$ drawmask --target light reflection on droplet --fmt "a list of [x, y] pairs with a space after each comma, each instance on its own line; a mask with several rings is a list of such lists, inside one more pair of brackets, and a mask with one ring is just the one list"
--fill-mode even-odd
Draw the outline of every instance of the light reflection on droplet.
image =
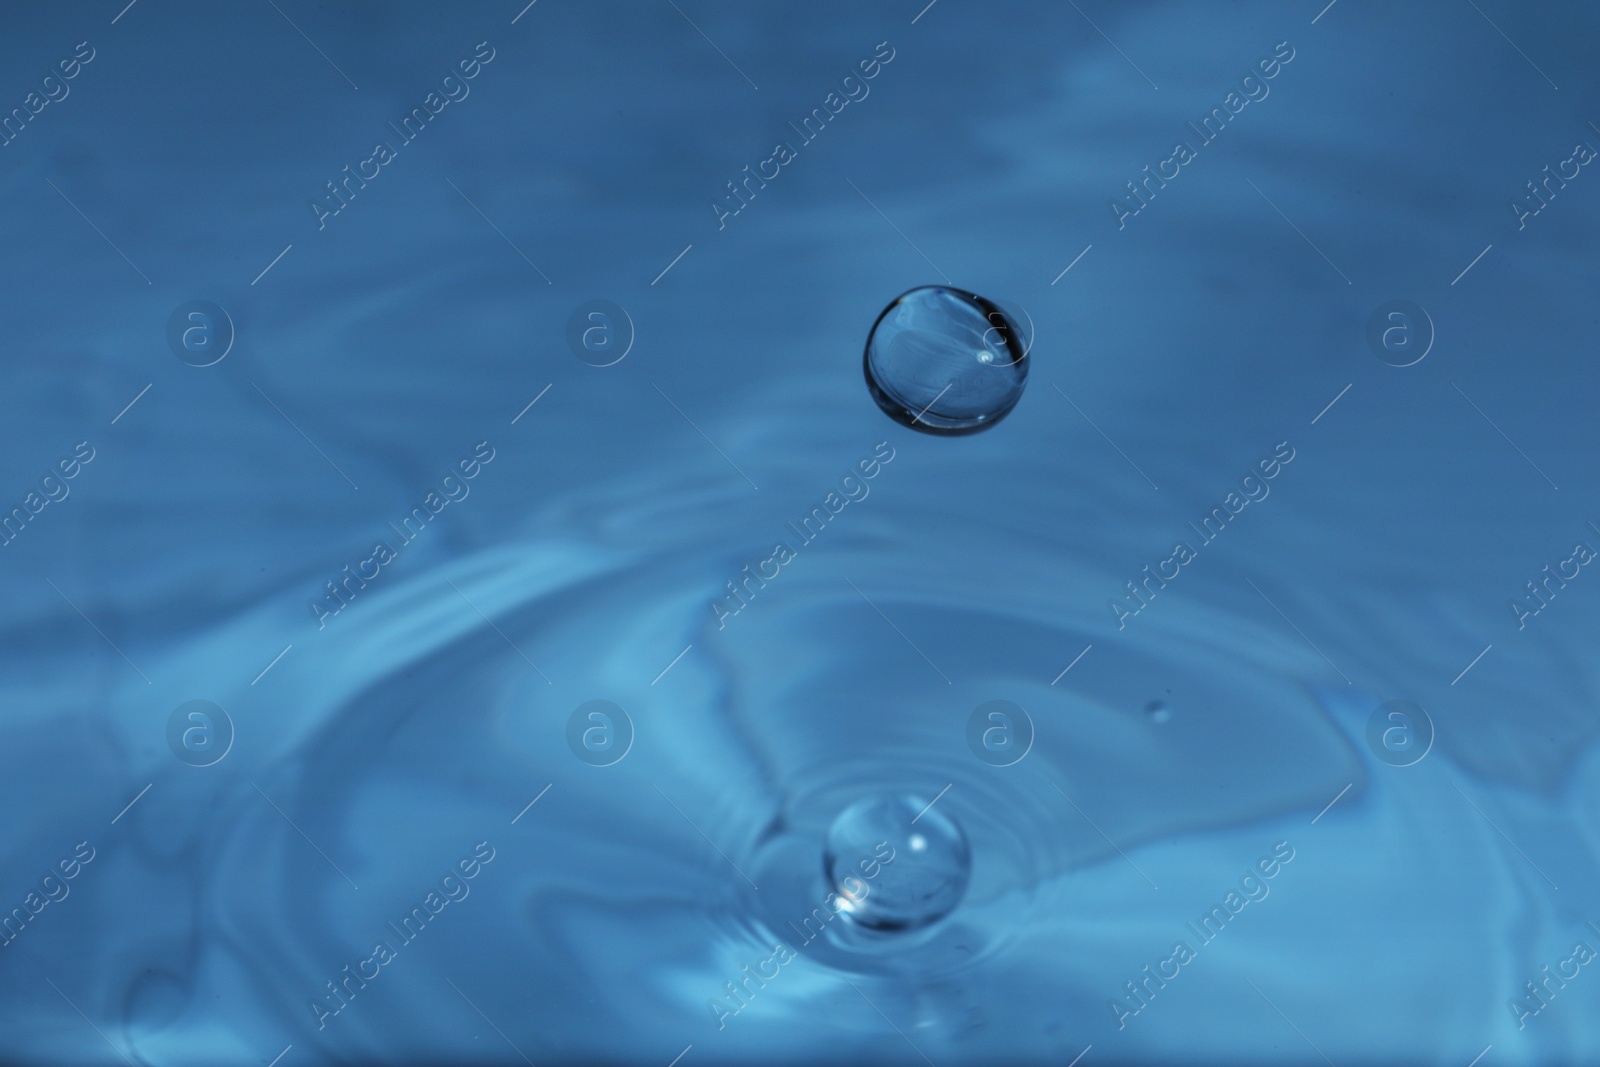
[[1027, 378], [1031, 340], [1002, 308], [978, 295], [944, 285], [918, 288], [901, 295], [881, 313], [870, 334], [864, 358], [864, 370], [871, 395], [885, 413], [907, 427], [931, 434], [953, 435], [973, 433], [991, 426], [1011, 411], [1021, 397]]
[[847, 807], [828, 830], [823, 866], [843, 906], [839, 910], [861, 926], [883, 931], [910, 930], [930, 924], [949, 914], [961, 900], [971, 874], [971, 852], [965, 836], [958, 824], [924, 799], [907, 793], [866, 798]]

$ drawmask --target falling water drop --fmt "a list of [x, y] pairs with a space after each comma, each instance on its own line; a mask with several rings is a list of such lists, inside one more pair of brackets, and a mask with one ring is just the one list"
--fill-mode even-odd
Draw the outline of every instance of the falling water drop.
[[972, 870], [969, 844], [960, 826], [924, 799], [907, 793], [863, 799], [846, 808], [834, 821], [827, 834], [823, 868], [844, 906], [841, 912], [860, 926], [883, 931], [910, 930], [930, 924], [949, 914], [962, 899]]
[[1014, 408], [1023, 393], [1027, 377], [1029, 340], [1014, 317], [983, 297], [949, 286], [918, 287], [900, 296], [881, 313], [869, 336], [864, 359], [865, 376], [873, 399], [891, 418], [913, 429], [932, 434], [953, 435], [973, 433], [994, 425]]

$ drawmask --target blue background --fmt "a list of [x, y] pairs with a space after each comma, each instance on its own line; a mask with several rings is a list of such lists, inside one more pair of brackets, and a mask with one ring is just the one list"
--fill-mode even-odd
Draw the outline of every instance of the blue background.
[[[1581, 542], [1600, 548], [1594, 359], [1600, 180], [1587, 165], [1521, 226], [1510, 201], [1599, 133], [1593, 4], [1450, 0], [1265, 3], [578, 3], [96, 3], [0, 11], [0, 114], [17, 107], [82, 40], [95, 56], [1, 151], [0, 512], [9, 514], [80, 441], [95, 455], [0, 551], [4, 715], [0, 719], [0, 914], [31, 914], [0, 952], [0, 1061], [19, 1064], [598, 1063], [1234, 1063], [1594, 1063], [1600, 1056], [1600, 977], [1592, 966], [1516, 1006], [1582, 942], [1600, 950], [1600, 759], [1595, 746], [1597, 579], [1584, 567], [1531, 616], [1510, 606]], [[709, 1006], [817, 896], [822, 834], [845, 803], [884, 792], [934, 799], [972, 840], [973, 881], [959, 910], [926, 937], [808, 948], [721, 1026]], [[1035, 327], [1029, 391], [1003, 424], [965, 439], [916, 435], [877, 411], [860, 376], [866, 330], [896, 294], [943, 281], [1022, 307]], [[1284, 41], [1294, 54], [1255, 100], [1122, 227], [1112, 203]], [[495, 58], [333, 218], [309, 207], [483, 41]], [[495, 858], [334, 1017], [317, 1000], [481, 841]], [[733, 618], [711, 606], [883, 441], [895, 458]], [[710, 206], [884, 41], [894, 58], [734, 217]], [[1282, 441], [1295, 457], [1132, 618], [1111, 607]], [[334, 617], [310, 608], [484, 441], [495, 457]], [[1125, 991], [1281, 841], [1295, 858], [1143, 1005]], [[237, 337], [220, 363], [191, 367], [167, 343], [168, 316], [191, 299], [224, 307]], [[1399, 298], [1424, 308], [1436, 337], [1420, 363], [1393, 367], [1366, 340], [1374, 309]], [[574, 710], [599, 699], [627, 712], [633, 743], [610, 767], [587, 764], [566, 741]], [[968, 748], [968, 717], [991, 699], [1024, 709], [1034, 745], [1006, 768]], [[595, 368], [568, 347], [568, 317], [593, 298], [622, 308], [627, 358]], [[233, 743], [208, 767], [167, 740], [175, 709], [194, 699], [223, 708]], [[1434, 741], [1410, 767], [1368, 736], [1374, 711], [1397, 699], [1423, 709]], [[82, 841], [95, 855], [37, 915], [25, 902]]]

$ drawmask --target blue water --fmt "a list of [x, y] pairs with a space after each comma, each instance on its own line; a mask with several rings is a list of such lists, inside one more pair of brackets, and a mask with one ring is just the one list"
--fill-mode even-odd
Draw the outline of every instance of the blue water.
[[964, 434], [991, 428], [1015, 407], [1025, 389], [1028, 371], [1026, 322], [1014, 322], [996, 305], [979, 296], [943, 286], [927, 286], [903, 294], [886, 308], [869, 334], [863, 365], [870, 393], [886, 415], [905, 426], [927, 433]]
[[[0, 1062], [20, 1064], [848, 1064], [1387, 1063], [1594, 1064], [1600, 1057], [1600, 756], [1596, 744], [1600, 467], [1594, 438], [1599, 15], [1584, 3], [1454, 2], [725, 4], [705, 0], [416, 6], [101, 1], [8, 10], [0, 40], [0, 188], [6, 387], [0, 394], [0, 545], [6, 698], [0, 728]], [[931, 284], [982, 294], [1029, 324], [1028, 389], [1004, 421], [966, 437], [918, 433], [881, 412], [861, 377], [867, 332], [895, 296]], [[893, 842], [851, 830], [854, 876], [827, 858], [830, 826], [873, 797], [931, 806]]]

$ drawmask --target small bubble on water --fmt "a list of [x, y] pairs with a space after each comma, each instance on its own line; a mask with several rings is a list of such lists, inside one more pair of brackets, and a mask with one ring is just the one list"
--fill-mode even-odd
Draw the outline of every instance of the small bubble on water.
[[1149, 721], [1159, 724], [1168, 722], [1171, 718], [1171, 711], [1168, 705], [1162, 700], [1151, 700], [1144, 708], [1145, 715]]
[[861, 926], [880, 931], [902, 931], [926, 926], [948, 915], [962, 899], [971, 874], [971, 855], [967, 839], [958, 824], [931, 805], [927, 799], [907, 793], [863, 799], [847, 807], [834, 821], [827, 834], [824, 862], [825, 873], [843, 903], [841, 913]]
[[995, 424], [1016, 406], [1027, 380], [1030, 338], [1024, 335], [1028, 329], [994, 303], [972, 293], [946, 286], [929, 286], [911, 290], [896, 299], [880, 315], [869, 336], [864, 359], [865, 376], [873, 399], [888, 416], [917, 431], [940, 435], [972, 434]]

